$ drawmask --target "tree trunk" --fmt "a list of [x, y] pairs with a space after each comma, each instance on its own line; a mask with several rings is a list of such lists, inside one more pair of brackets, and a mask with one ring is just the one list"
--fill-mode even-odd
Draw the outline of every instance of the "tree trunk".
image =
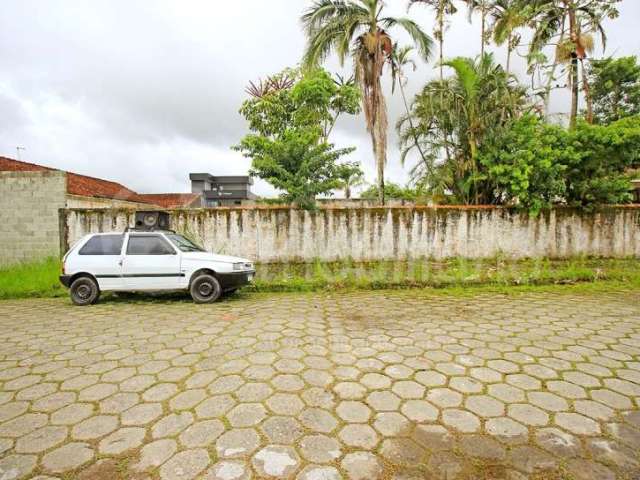
[[345, 189], [345, 195], [346, 199], [351, 199], [351, 189], [349, 185], [347, 185]]
[[407, 113], [407, 117], [413, 136], [415, 145], [418, 150], [423, 161], [428, 170], [431, 171], [430, 166], [427, 161], [425, 154], [419, 142], [417, 133], [416, 133], [411, 114], [402, 82], [402, 77], [400, 74], [399, 81], [399, 86], [405, 109]]
[[481, 10], [481, 58], [484, 58], [485, 48], [486, 25], [486, 12], [484, 2], [483, 2]]
[[581, 59], [580, 63], [581, 63], [582, 76], [583, 86], [587, 107], [587, 122], [592, 125], [594, 121], [593, 108], [593, 100], [591, 95], [591, 91], [583, 60]]
[[570, 38], [573, 45], [573, 50], [571, 56], [571, 101], [570, 124], [571, 129], [575, 128], [577, 121], [579, 98], [579, 75], [577, 45], [577, 32], [576, 15], [574, 9], [569, 9], [570, 34]]
[[440, 73], [440, 80], [443, 81], [443, 68], [444, 55], [443, 51], [444, 37], [444, 5], [442, 0], [441, 1], [439, 7], [438, 15], [439, 31], [440, 29], [439, 36], [439, 49], [440, 69], [439, 67]]
[[513, 39], [512, 38], [512, 34], [510, 33], [507, 40], [508, 44], [508, 48], [506, 66], [506, 72], [508, 78], [510, 74], [510, 69], [512, 50], [512, 43]]

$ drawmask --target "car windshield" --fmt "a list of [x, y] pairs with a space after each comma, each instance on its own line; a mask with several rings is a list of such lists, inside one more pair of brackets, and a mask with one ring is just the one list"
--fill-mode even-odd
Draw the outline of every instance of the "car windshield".
[[183, 252], [206, 252], [203, 248], [197, 245], [187, 238], [181, 235], [177, 234], [166, 234], [167, 238], [178, 248]]

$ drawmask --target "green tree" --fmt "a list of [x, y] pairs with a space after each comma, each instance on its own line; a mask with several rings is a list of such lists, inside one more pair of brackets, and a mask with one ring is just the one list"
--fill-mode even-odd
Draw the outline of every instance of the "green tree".
[[356, 82], [360, 85], [367, 129], [370, 134], [377, 168], [380, 202], [384, 204], [384, 172], [387, 155], [387, 138], [388, 122], [385, 99], [381, 83], [384, 67], [390, 60], [393, 50], [393, 41], [389, 32], [394, 27], [402, 28], [412, 39], [424, 59], [429, 59], [432, 46], [432, 39], [411, 19], [384, 16], [385, 9], [383, 0], [316, 0], [311, 8], [303, 15], [302, 20], [308, 41], [303, 60], [304, 68], [312, 68], [322, 63], [332, 51], [336, 53], [342, 65], [348, 54], [352, 56]]
[[336, 84], [325, 70], [313, 70], [302, 76], [296, 70], [288, 70], [256, 85], [252, 84], [248, 90], [253, 97], [243, 103], [240, 112], [247, 120], [252, 133], [245, 136], [238, 145], [233, 148], [252, 160], [251, 175], [264, 179], [284, 192], [282, 198], [307, 209], [314, 208], [316, 195], [327, 194], [340, 187], [341, 167], [337, 159], [355, 150], [351, 148], [336, 149], [328, 140], [328, 135], [339, 116], [344, 113], [353, 114], [359, 111], [359, 97], [357, 87]]
[[458, 11], [453, 1], [454, 0], [409, 0], [409, 8], [416, 4], [423, 4], [432, 8], [436, 14], [436, 27], [434, 30], [434, 36], [439, 45], [439, 62], [440, 80], [443, 80], [444, 76], [444, 45], [445, 35], [448, 25], [446, 19], [447, 16], [453, 15]]
[[589, 209], [598, 205], [622, 203], [631, 201], [630, 180], [627, 171], [640, 165], [640, 117], [630, 117], [606, 126], [591, 125], [579, 120], [574, 130], [567, 130], [561, 126], [548, 124], [529, 114], [509, 124], [484, 143], [479, 156], [496, 197], [503, 203], [515, 205], [535, 213], [556, 203]]
[[494, 0], [461, 0], [468, 6], [469, 12], [469, 18], [471, 22], [472, 13], [479, 12], [481, 17], [481, 47], [480, 56], [483, 57], [485, 53], [485, 49], [489, 39], [488, 34], [488, 19], [494, 7]]
[[503, 68], [495, 63], [491, 54], [475, 60], [460, 57], [444, 63], [453, 70], [453, 76], [442, 81], [433, 81], [428, 83], [414, 101], [410, 117], [402, 118], [398, 125], [403, 152], [402, 159], [419, 143], [427, 157], [411, 169], [412, 181], [426, 190], [435, 198], [449, 197], [452, 201], [470, 204], [495, 203], [491, 190], [485, 182], [485, 177], [478, 164], [478, 150], [484, 139], [516, 117], [526, 108], [526, 97], [524, 89], [511, 83]]
[[[615, 18], [619, 15], [616, 5], [622, 0], [535, 0], [536, 13], [533, 24], [534, 28], [534, 33], [530, 48], [530, 58], [539, 58], [539, 52], [549, 45], [556, 45], [556, 56], [547, 87], [545, 93], [545, 101], [547, 105], [551, 87], [551, 83], [554, 79], [555, 65], [559, 63], [569, 63], [568, 77], [571, 93], [570, 127], [575, 128], [577, 120], [579, 100], [580, 82], [579, 65], [587, 56], [588, 52], [592, 50], [594, 45], [594, 34], [599, 34], [604, 48], [606, 44], [606, 36], [603, 26], [603, 19], [608, 18]], [[590, 102], [587, 81], [582, 84], [586, 90], [587, 101]]]
[[594, 120], [600, 124], [607, 124], [626, 117], [640, 114], [640, 66], [635, 56], [614, 59], [610, 58], [599, 60], [592, 60], [588, 75], [588, 81], [590, 85], [594, 108]]
[[[389, 182], [385, 182], [385, 197], [389, 199], [415, 201], [419, 196], [418, 191], [408, 187], [403, 187], [395, 183]], [[372, 200], [378, 198], [379, 194], [377, 185], [373, 185], [360, 194], [361, 199]]]
[[347, 162], [338, 166], [338, 171], [337, 175], [339, 180], [339, 188], [344, 191], [345, 199], [351, 199], [352, 195], [352, 189], [359, 186], [363, 185], [365, 181], [364, 173], [359, 163], [355, 162]]
[[510, 75], [512, 54], [521, 41], [521, 36], [517, 31], [528, 23], [534, 11], [530, 3], [522, 0], [495, 0], [490, 12], [492, 20], [490, 28], [495, 43], [499, 46], [506, 44], [507, 49], [506, 72]]

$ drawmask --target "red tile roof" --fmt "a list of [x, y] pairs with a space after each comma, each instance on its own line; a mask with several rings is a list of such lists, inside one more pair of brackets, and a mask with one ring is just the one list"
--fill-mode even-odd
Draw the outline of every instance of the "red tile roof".
[[200, 196], [199, 194], [191, 193], [182, 194], [180, 193], [170, 193], [166, 194], [139, 194], [139, 196], [153, 203], [165, 208], [182, 208], [192, 206], [193, 203], [197, 201]]
[[[113, 199], [155, 205], [168, 208], [187, 206], [197, 198], [198, 194], [163, 194], [141, 195], [116, 182], [96, 178], [77, 174], [70, 172], [65, 172], [67, 176], [67, 193], [73, 195]], [[0, 171], [56, 171], [56, 169], [3, 157], [0, 157]]]

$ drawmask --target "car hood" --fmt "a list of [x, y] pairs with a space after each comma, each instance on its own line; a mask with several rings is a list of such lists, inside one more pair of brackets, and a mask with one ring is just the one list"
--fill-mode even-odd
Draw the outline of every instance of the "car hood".
[[182, 255], [183, 259], [189, 260], [204, 261], [208, 261], [228, 263], [254, 263], [250, 260], [233, 256], [215, 254], [207, 252], [183, 252]]

